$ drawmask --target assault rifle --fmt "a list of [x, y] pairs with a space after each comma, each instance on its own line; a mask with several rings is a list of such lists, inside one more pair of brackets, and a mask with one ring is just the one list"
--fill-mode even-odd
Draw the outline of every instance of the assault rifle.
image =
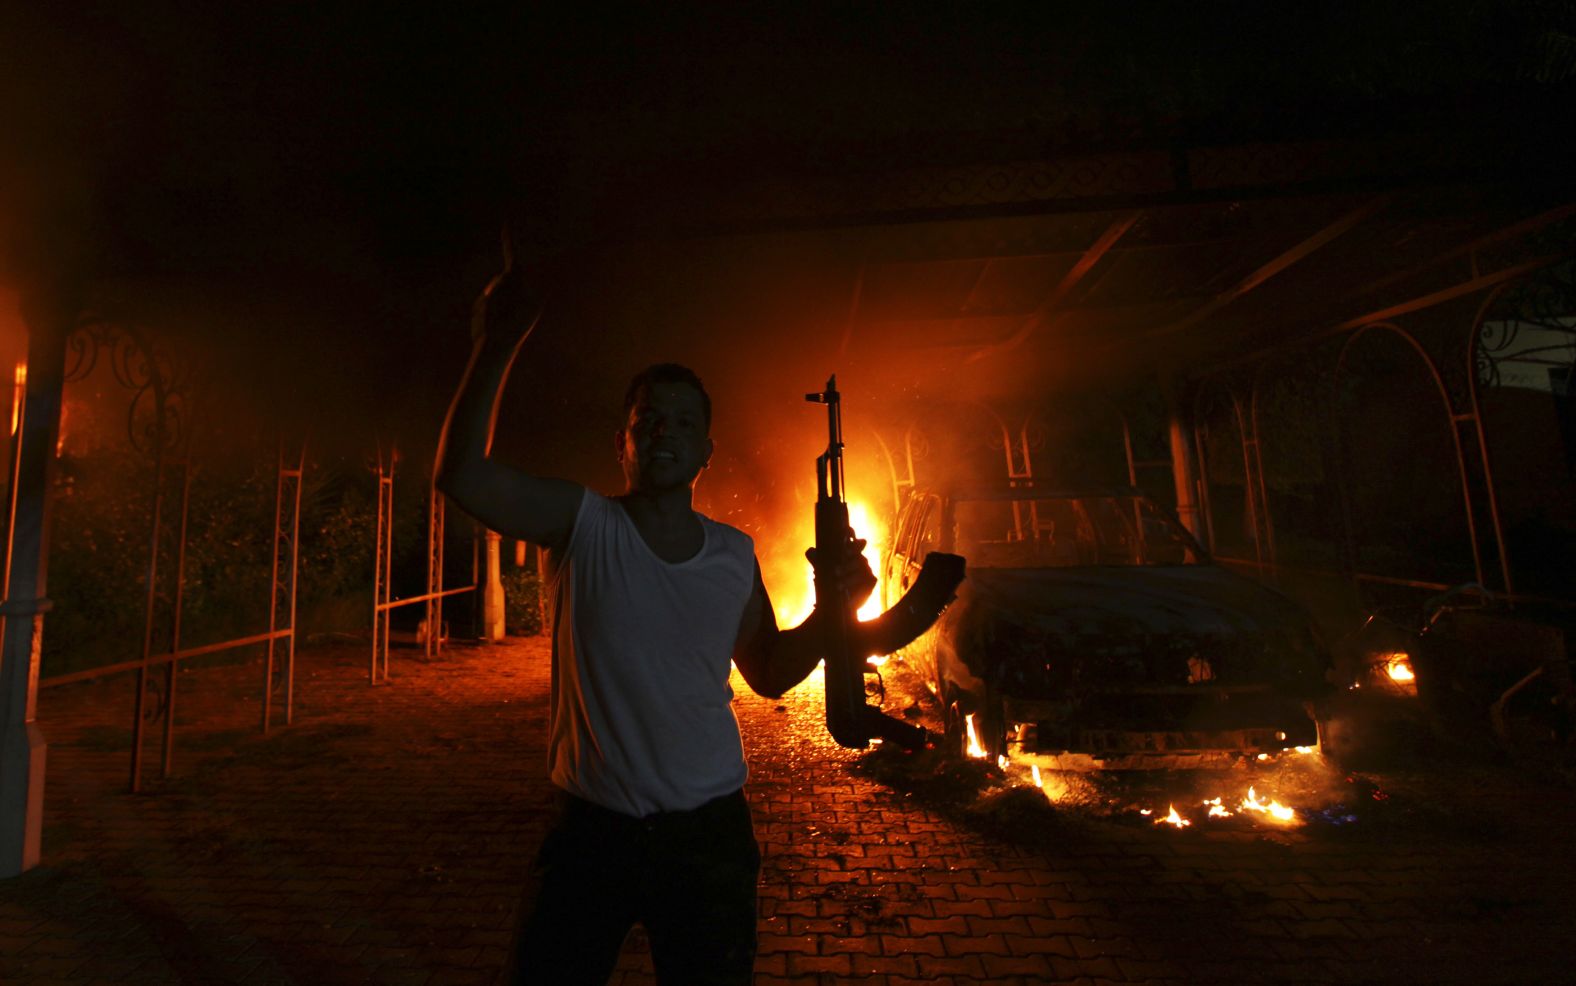
[[[965, 562], [961, 556], [933, 551], [924, 559], [919, 577], [894, 607], [870, 622], [858, 623], [851, 598], [843, 587], [825, 584], [818, 573], [815, 580], [816, 610], [824, 636], [826, 717], [828, 731], [840, 746], [862, 750], [876, 737], [916, 750], [927, 740], [924, 729], [885, 714], [865, 702], [865, 674], [874, 670], [867, 660], [872, 656], [891, 653], [908, 644], [933, 624], [953, 598], [964, 576]], [[828, 414], [828, 446], [816, 461], [818, 492], [815, 508], [815, 548], [818, 561], [829, 566], [855, 550], [845, 497], [840, 400], [834, 374], [823, 392], [806, 394], [807, 401], [826, 405]]]

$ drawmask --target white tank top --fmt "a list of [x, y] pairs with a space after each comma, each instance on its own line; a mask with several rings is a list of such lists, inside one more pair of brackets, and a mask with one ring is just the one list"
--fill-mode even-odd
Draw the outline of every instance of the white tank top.
[[753, 585], [754, 549], [749, 535], [700, 515], [705, 541], [696, 556], [679, 564], [663, 561], [646, 544], [621, 504], [587, 489], [566, 548], [548, 555], [554, 607], [549, 754], [552, 781], [569, 793], [637, 818], [659, 811], [688, 810], [743, 786], [747, 773], [729, 678], [733, 645]]

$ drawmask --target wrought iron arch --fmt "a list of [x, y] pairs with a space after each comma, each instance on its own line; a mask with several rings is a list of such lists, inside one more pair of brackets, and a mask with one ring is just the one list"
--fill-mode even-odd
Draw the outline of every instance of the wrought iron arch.
[[[1471, 493], [1459, 431], [1455, 426], [1456, 408], [1452, 402], [1446, 381], [1435, 359], [1411, 332], [1391, 322], [1372, 322], [1357, 328], [1342, 343], [1331, 377], [1330, 414], [1338, 415], [1338, 390], [1348, 357], [1357, 342], [1370, 333], [1387, 331], [1401, 338], [1422, 362], [1437, 392], [1445, 413], [1456, 461], [1467, 528], [1472, 554], [1475, 579], [1479, 584], [1483, 584], [1483, 565], [1476, 527]], [[1337, 486], [1342, 508], [1341, 513], [1348, 559], [1355, 559], [1355, 537], [1351, 520], [1350, 492], [1345, 477], [1344, 456], [1338, 448], [1335, 460], [1338, 471]], [[1343, 434], [1337, 421], [1332, 431], [1339, 443]]]

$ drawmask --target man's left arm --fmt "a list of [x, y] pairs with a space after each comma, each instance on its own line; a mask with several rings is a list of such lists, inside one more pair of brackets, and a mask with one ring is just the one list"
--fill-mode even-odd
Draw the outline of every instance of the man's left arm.
[[[757, 562], [753, 574], [754, 585], [742, 617], [734, 649], [734, 663], [751, 689], [762, 696], [776, 698], [805, 680], [825, 656], [824, 638], [817, 610], [794, 628], [780, 629]], [[862, 554], [864, 541], [855, 541], [847, 557], [838, 560], [830, 571], [822, 571], [813, 549], [807, 554], [817, 570], [817, 581], [828, 580], [848, 593], [855, 609], [868, 598], [877, 581]]]
[[823, 657], [822, 635], [819, 631], [819, 622], [814, 612], [799, 626], [786, 630], [780, 629], [757, 562], [753, 576], [754, 584], [741, 621], [734, 649], [734, 662], [750, 689], [763, 696], [775, 699], [807, 678]]

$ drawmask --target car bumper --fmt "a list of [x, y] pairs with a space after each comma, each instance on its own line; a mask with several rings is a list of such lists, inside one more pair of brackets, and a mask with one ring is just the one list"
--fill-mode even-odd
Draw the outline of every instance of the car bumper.
[[1053, 769], [1068, 769], [1067, 760], [1105, 769], [1151, 767], [1157, 768], [1207, 766], [1230, 762], [1238, 758], [1317, 744], [1317, 728], [1308, 702], [1283, 695], [1266, 686], [1173, 689], [1167, 688], [1106, 693], [1061, 701], [1005, 699], [1003, 706], [1009, 756], [1041, 763]]

